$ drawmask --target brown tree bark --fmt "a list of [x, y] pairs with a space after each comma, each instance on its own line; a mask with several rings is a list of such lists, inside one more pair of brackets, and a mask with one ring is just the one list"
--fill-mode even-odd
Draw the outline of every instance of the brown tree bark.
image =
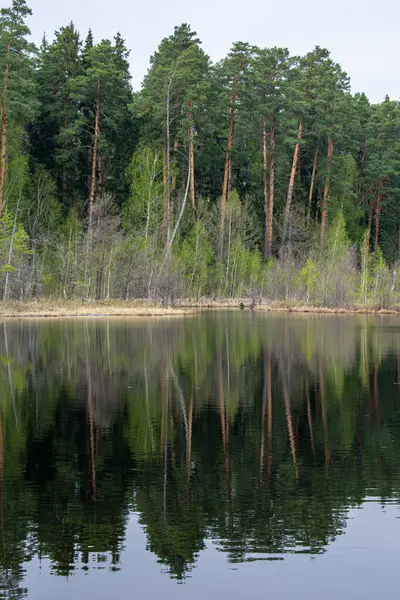
[[300, 143], [302, 139], [303, 131], [303, 123], [301, 119], [300, 121], [298, 131], [298, 140], [295, 146], [292, 165], [285, 208], [282, 234], [281, 247], [282, 252], [286, 241], [288, 225], [289, 221], [292, 201], [293, 195], [294, 185], [298, 162], [299, 162], [300, 147]]
[[103, 182], [103, 160], [101, 155], [99, 153], [98, 158], [98, 188], [100, 194], [102, 192]]
[[193, 210], [195, 208], [195, 182], [194, 159], [194, 147], [193, 126], [192, 121], [193, 115], [192, 111], [193, 105], [192, 99], [190, 99], [189, 104], [191, 110], [190, 114], [191, 124], [189, 128], [189, 153], [190, 171], [191, 175], [190, 180], [190, 198]]
[[368, 232], [368, 242], [370, 241], [371, 235], [372, 224], [373, 214], [375, 204], [375, 200], [373, 196], [370, 201], [367, 230]]
[[92, 158], [91, 186], [90, 190], [89, 205], [89, 219], [91, 223], [96, 190], [96, 174], [97, 160], [98, 150], [100, 123], [100, 91], [101, 83], [98, 79], [97, 86], [96, 113], [95, 117], [94, 140]]
[[378, 249], [379, 245], [380, 223], [380, 219], [382, 204], [382, 184], [379, 185], [376, 204], [375, 221], [375, 242], [374, 244], [375, 250]]
[[8, 45], [7, 56], [7, 62], [5, 66], [2, 103], [1, 126], [1, 141], [0, 164], [0, 215], [2, 214], [4, 203], [5, 171], [6, 173], [7, 145], [7, 97], [9, 73], [9, 60], [11, 49], [11, 45]]
[[174, 159], [173, 160], [174, 168], [172, 177], [171, 182], [171, 192], [174, 192], [176, 189], [177, 171], [176, 173], [177, 159], [177, 154], [179, 147], [179, 140], [177, 136], [176, 136], [174, 140], [173, 151], [173, 155]]
[[269, 210], [268, 185], [267, 162], [267, 139], [266, 120], [264, 120], [263, 127], [262, 153], [263, 157], [263, 177], [264, 199], [264, 213], [265, 217], [264, 238], [264, 258], [267, 258], [268, 254], [268, 216]]
[[272, 117], [270, 121], [270, 153], [269, 186], [269, 199], [268, 222], [268, 231], [267, 236], [268, 240], [267, 249], [267, 256], [272, 256], [273, 236], [273, 221], [274, 201], [275, 167], [275, 132], [276, 122], [275, 117]]
[[316, 174], [318, 157], [319, 149], [318, 145], [317, 145], [314, 157], [312, 174], [309, 193], [309, 200], [308, 207], [307, 220], [307, 224], [311, 223], [310, 222], [313, 196]]
[[325, 179], [325, 183], [323, 201], [322, 209], [321, 214], [321, 247], [324, 243], [327, 223], [327, 216], [329, 193], [330, 185], [330, 181], [332, 166], [332, 159], [334, 148], [334, 143], [333, 139], [329, 135], [328, 140], [327, 167], [327, 174]]
[[224, 227], [226, 208], [227, 201], [228, 201], [231, 176], [231, 156], [233, 143], [235, 120], [237, 93], [236, 88], [236, 83], [235, 81], [232, 97], [232, 103], [230, 116], [228, 130], [228, 136], [226, 149], [226, 153], [223, 184], [221, 201], [220, 226], [223, 232]]

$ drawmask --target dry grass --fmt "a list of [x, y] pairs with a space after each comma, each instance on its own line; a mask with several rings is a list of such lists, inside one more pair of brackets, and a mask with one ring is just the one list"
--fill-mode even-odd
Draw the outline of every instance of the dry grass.
[[167, 307], [154, 305], [141, 301], [106, 301], [81, 303], [83, 302], [75, 300], [68, 301], [54, 300], [46, 300], [0, 303], [0, 318], [31, 318], [112, 316], [129, 317], [165, 317], [190, 315], [206, 310], [240, 310], [241, 306], [246, 310], [253, 309], [259, 313], [268, 312], [314, 314], [376, 314], [381, 315], [400, 314], [400, 307], [395, 307], [391, 309], [382, 309], [375, 307], [355, 306], [351, 308], [335, 308], [306, 305], [297, 305], [278, 301], [267, 304], [258, 304], [253, 307], [248, 299], [224, 300], [211, 300], [203, 299], [198, 302], [183, 300], [172, 306]]
[[114, 301], [88, 302], [83, 304], [79, 301], [57, 301], [41, 300], [39, 301], [26, 301], [15, 303], [10, 302], [4, 303], [0, 303], [0, 318], [28, 318], [73, 317], [104, 316], [149, 317], [184, 316], [198, 311], [196, 309], [187, 307], [165, 307], [147, 304], [143, 302]]

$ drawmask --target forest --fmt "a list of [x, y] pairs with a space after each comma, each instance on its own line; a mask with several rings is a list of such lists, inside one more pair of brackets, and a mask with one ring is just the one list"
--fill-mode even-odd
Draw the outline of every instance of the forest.
[[258, 48], [246, 42], [235, 42], [222, 61], [212, 64], [192, 27], [183, 23], [161, 42], [150, 59], [150, 66], [139, 91], [133, 91], [129, 66], [129, 52], [121, 35], [98, 41], [90, 30], [82, 37], [72, 22], [61, 27], [38, 47], [31, 42], [29, 18], [32, 12], [24, 0], [12, 0], [11, 6], [0, 10], [1, 155], [0, 159], [0, 300], [43, 298], [95, 300], [141, 299], [155, 303], [205, 299], [250, 298], [255, 302], [279, 302], [332, 306], [367, 305], [381, 307], [399, 304], [400, 210], [400, 102], [387, 97], [373, 105], [363, 93], [352, 93], [348, 76], [325, 48], [316, 47], [303, 56], [292, 56], [286, 48]]

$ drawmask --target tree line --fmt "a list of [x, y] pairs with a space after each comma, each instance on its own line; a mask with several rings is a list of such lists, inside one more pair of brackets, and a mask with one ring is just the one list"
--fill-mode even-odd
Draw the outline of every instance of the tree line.
[[[292, 56], [286, 48], [262, 48], [236, 41], [225, 58], [213, 65], [196, 34], [187, 23], [175, 28], [172, 35], [162, 40], [150, 60], [150, 66], [139, 91], [132, 92], [128, 50], [120, 34], [96, 43], [91, 30], [83, 40], [72, 22], [58, 30], [37, 49], [31, 42], [28, 24], [31, 11], [24, 0], [13, 0], [11, 6], [0, 11], [1, 127], [0, 178], [0, 225], [1, 293], [3, 299], [48, 296], [89, 299], [136, 298], [170, 301], [174, 298], [227, 297], [246, 296], [320, 303], [367, 302], [381, 304], [397, 302], [397, 271], [400, 248], [400, 103], [386, 97], [382, 103], [371, 104], [365, 94], [351, 94], [349, 77], [324, 48], [316, 47], [304, 56]], [[343, 272], [346, 279], [346, 299], [341, 289]]]

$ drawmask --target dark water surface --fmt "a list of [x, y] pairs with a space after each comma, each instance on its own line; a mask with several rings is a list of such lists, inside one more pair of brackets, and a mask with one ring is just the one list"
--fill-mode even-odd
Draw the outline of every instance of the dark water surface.
[[393, 598], [397, 595], [400, 547], [400, 320], [394, 317], [261, 315], [244, 313], [212, 313], [183, 319], [99, 319], [39, 321], [8, 321], [0, 326], [0, 598], [137, 599], [227, 599], [252, 598], [325, 600]]

